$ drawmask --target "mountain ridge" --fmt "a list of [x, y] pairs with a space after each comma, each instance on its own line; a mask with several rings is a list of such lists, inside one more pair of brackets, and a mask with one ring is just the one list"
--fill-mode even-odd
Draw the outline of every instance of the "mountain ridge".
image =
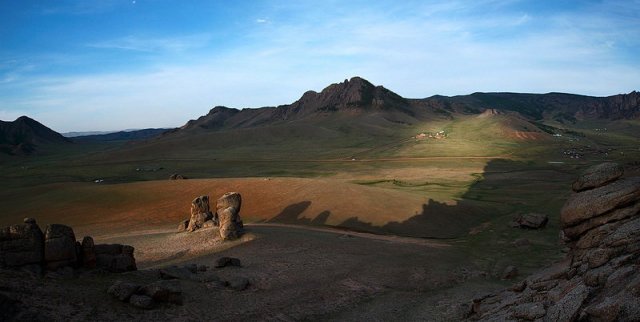
[[391, 114], [393, 119], [412, 118], [423, 120], [434, 115], [448, 116], [452, 113], [471, 114], [479, 114], [488, 109], [502, 110], [520, 113], [524, 116], [536, 120], [548, 118], [564, 123], [568, 122], [572, 123], [582, 119], [640, 119], [640, 93], [636, 91], [604, 97], [597, 97], [584, 95], [554, 92], [542, 94], [503, 92], [476, 92], [471, 94], [451, 96], [435, 95], [425, 98], [404, 98], [392, 91], [380, 85], [376, 86], [365, 79], [356, 76], [342, 82], [331, 84], [319, 92], [307, 91], [297, 100], [290, 104], [268, 107], [238, 109], [222, 106], [216, 106], [207, 113], [195, 120], [190, 120], [184, 126], [172, 132], [179, 132], [183, 130], [192, 131], [197, 129], [216, 130], [234, 128], [244, 128], [272, 124], [284, 121], [297, 121], [334, 113], [345, 114], [355, 116], [370, 113]]

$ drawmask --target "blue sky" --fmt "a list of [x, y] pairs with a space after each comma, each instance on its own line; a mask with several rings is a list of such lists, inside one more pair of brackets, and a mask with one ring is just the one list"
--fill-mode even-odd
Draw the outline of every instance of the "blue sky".
[[101, 0], [89, 1], [0, 0], [0, 120], [12, 120], [21, 115], [28, 115], [59, 131], [114, 130], [132, 128], [179, 126], [218, 105], [240, 108], [282, 105], [293, 102], [309, 89], [318, 91], [328, 85], [357, 75], [390, 89], [405, 97], [420, 98], [437, 94], [458, 95], [479, 91], [548, 92], [553, 91], [606, 96], [640, 89], [640, 1], [526, 1], [508, 0], [448, 1], [271, 1], [249, 0], [227, 1]]

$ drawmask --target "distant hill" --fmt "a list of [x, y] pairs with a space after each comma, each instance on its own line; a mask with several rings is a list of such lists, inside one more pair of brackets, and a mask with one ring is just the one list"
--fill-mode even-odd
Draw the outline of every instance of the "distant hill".
[[79, 131], [81, 132], [75, 131], [71, 131], [73, 132], [68, 132], [60, 133], [64, 136], [68, 138], [72, 138], [82, 136], [100, 135], [114, 133], [118, 131]]
[[559, 93], [537, 94], [505, 93], [475, 93], [467, 95], [448, 97], [439, 95], [421, 99], [406, 99], [382, 86], [375, 86], [366, 80], [359, 77], [354, 77], [341, 83], [331, 84], [320, 92], [308, 91], [298, 100], [288, 105], [241, 110], [220, 106], [213, 108], [208, 114], [186, 123], [179, 131], [192, 131], [196, 129], [216, 130], [271, 125], [287, 121], [313, 120], [328, 114], [340, 114], [355, 117], [364, 114], [376, 114], [387, 119], [403, 122], [409, 118], [426, 119], [434, 115], [447, 115], [452, 113], [465, 114], [479, 114], [488, 109], [517, 112], [526, 117], [534, 120], [551, 119], [562, 122], [572, 122], [585, 119], [640, 119], [640, 92], [634, 92], [605, 97], [596, 97]]
[[40, 146], [51, 144], [66, 144], [72, 142], [68, 139], [40, 123], [26, 116], [22, 116], [12, 122], [0, 121], [0, 152], [12, 155], [27, 155], [33, 153]]
[[123, 141], [138, 140], [142, 140], [154, 137], [159, 135], [171, 129], [161, 128], [148, 128], [150, 129], [133, 130], [114, 132], [99, 134], [85, 135], [81, 135], [73, 137], [73, 140], [79, 142], [85, 142], [92, 141], [90, 142], [103, 141]]

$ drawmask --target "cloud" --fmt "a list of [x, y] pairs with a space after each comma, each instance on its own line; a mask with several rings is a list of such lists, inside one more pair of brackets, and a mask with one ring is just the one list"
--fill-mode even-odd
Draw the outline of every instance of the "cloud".
[[180, 52], [205, 47], [212, 39], [211, 35], [207, 33], [200, 33], [191, 35], [172, 37], [147, 37], [132, 35], [110, 40], [88, 44], [88, 47], [103, 49], [112, 49], [145, 52], [165, 52], [163, 51]]
[[[65, 75], [32, 73], [20, 78], [26, 94], [20, 96], [0, 95], [0, 107], [7, 116], [13, 111], [27, 112], [57, 130], [115, 130], [128, 128], [179, 126], [218, 105], [241, 108], [289, 104], [309, 89], [319, 91], [329, 84], [357, 75], [395, 91], [402, 96], [420, 98], [436, 94], [457, 95], [480, 91], [546, 92], [556, 91], [603, 96], [640, 89], [640, 67], [636, 58], [624, 56], [640, 47], [640, 26], [635, 13], [627, 13], [631, 8], [591, 7], [577, 11], [563, 11], [541, 14], [519, 6], [519, 1], [479, 1], [470, 7], [467, 1], [442, 1], [429, 6], [419, 1], [390, 5], [378, 4], [343, 8], [331, 2], [317, 5], [277, 8], [249, 16], [271, 18], [245, 19], [243, 25], [250, 25], [225, 39], [234, 45], [220, 45], [210, 30], [174, 37], [145, 37], [138, 34], [90, 44], [92, 48], [114, 50], [125, 53], [164, 53], [145, 62], [141, 68], [135, 67]], [[269, 27], [255, 26], [269, 22]]]

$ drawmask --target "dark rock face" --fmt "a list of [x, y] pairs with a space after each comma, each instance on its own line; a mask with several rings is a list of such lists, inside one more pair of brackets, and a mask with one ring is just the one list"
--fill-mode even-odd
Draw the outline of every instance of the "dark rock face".
[[515, 227], [527, 229], [537, 229], [544, 228], [548, 221], [548, 217], [543, 214], [532, 213], [521, 215], [516, 217], [512, 223], [512, 226]]
[[[619, 179], [618, 166], [613, 163], [590, 168], [574, 185], [582, 188], [568, 199], [562, 211], [561, 222], [565, 239], [570, 249], [565, 260], [529, 277], [510, 290], [474, 300], [473, 311], [468, 317], [473, 320], [510, 320], [515, 319], [557, 321], [640, 321], [640, 276], [640, 192], [639, 177]], [[585, 179], [584, 175], [596, 179]]]
[[224, 240], [229, 240], [236, 239], [242, 235], [243, 231], [243, 224], [239, 214], [242, 202], [240, 193], [235, 192], [228, 192], [217, 200], [217, 213], [220, 224], [220, 237]]
[[154, 301], [171, 303], [175, 304], [182, 305], [183, 301], [182, 292], [179, 281], [175, 280], [161, 280], [142, 287], [141, 290], [141, 294], [148, 296], [154, 300]]
[[14, 225], [0, 229], [0, 267], [18, 267], [28, 265], [41, 265], [44, 257], [44, 236], [39, 227], [33, 219], [27, 218], [24, 224]]
[[88, 236], [85, 236], [82, 241], [81, 246], [82, 262], [82, 266], [86, 268], [95, 268], [97, 264], [96, 254], [95, 249], [95, 245], [92, 237]]
[[77, 263], [76, 242], [75, 235], [72, 228], [68, 226], [59, 224], [53, 224], [46, 227], [45, 236], [44, 259], [49, 270], [56, 270], [59, 268], [67, 266], [73, 266]]
[[128, 301], [130, 297], [134, 294], [140, 289], [140, 285], [118, 281], [110, 287], [106, 292], [121, 301]]
[[131, 246], [118, 244], [100, 244], [95, 246], [95, 250], [97, 267], [104, 268], [112, 272], [124, 272], [137, 270], [135, 259], [133, 254], [135, 249]]
[[623, 168], [621, 165], [614, 163], [608, 162], [593, 166], [584, 171], [584, 173], [576, 180], [572, 186], [573, 191], [578, 192], [595, 188], [602, 186], [621, 177], [623, 174]]
[[231, 257], [221, 257], [216, 260], [214, 267], [216, 268], [220, 268], [224, 267], [229, 266], [241, 267], [241, 263], [240, 259]]
[[81, 243], [77, 241], [72, 228], [64, 225], [54, 224], [47, 226], [44, 235], [34, 219], [25, 217], [24, 224], [14, 225], [0, 229], [0, 268], [15, 268], [34, 273], [39, 276], [43, 274], [43, 267], [55, 273], [48, 273], [47, 276], [57, 278], [74, 277], [74, 268], [92, 269], [97, 268], [103, 268], [113, 272], [123, 272], [137, 269], [134, 256], [134, 248], [128, 245], [112, 244], [95, 245], [93, 239], [89, 236], [84, 237]]

